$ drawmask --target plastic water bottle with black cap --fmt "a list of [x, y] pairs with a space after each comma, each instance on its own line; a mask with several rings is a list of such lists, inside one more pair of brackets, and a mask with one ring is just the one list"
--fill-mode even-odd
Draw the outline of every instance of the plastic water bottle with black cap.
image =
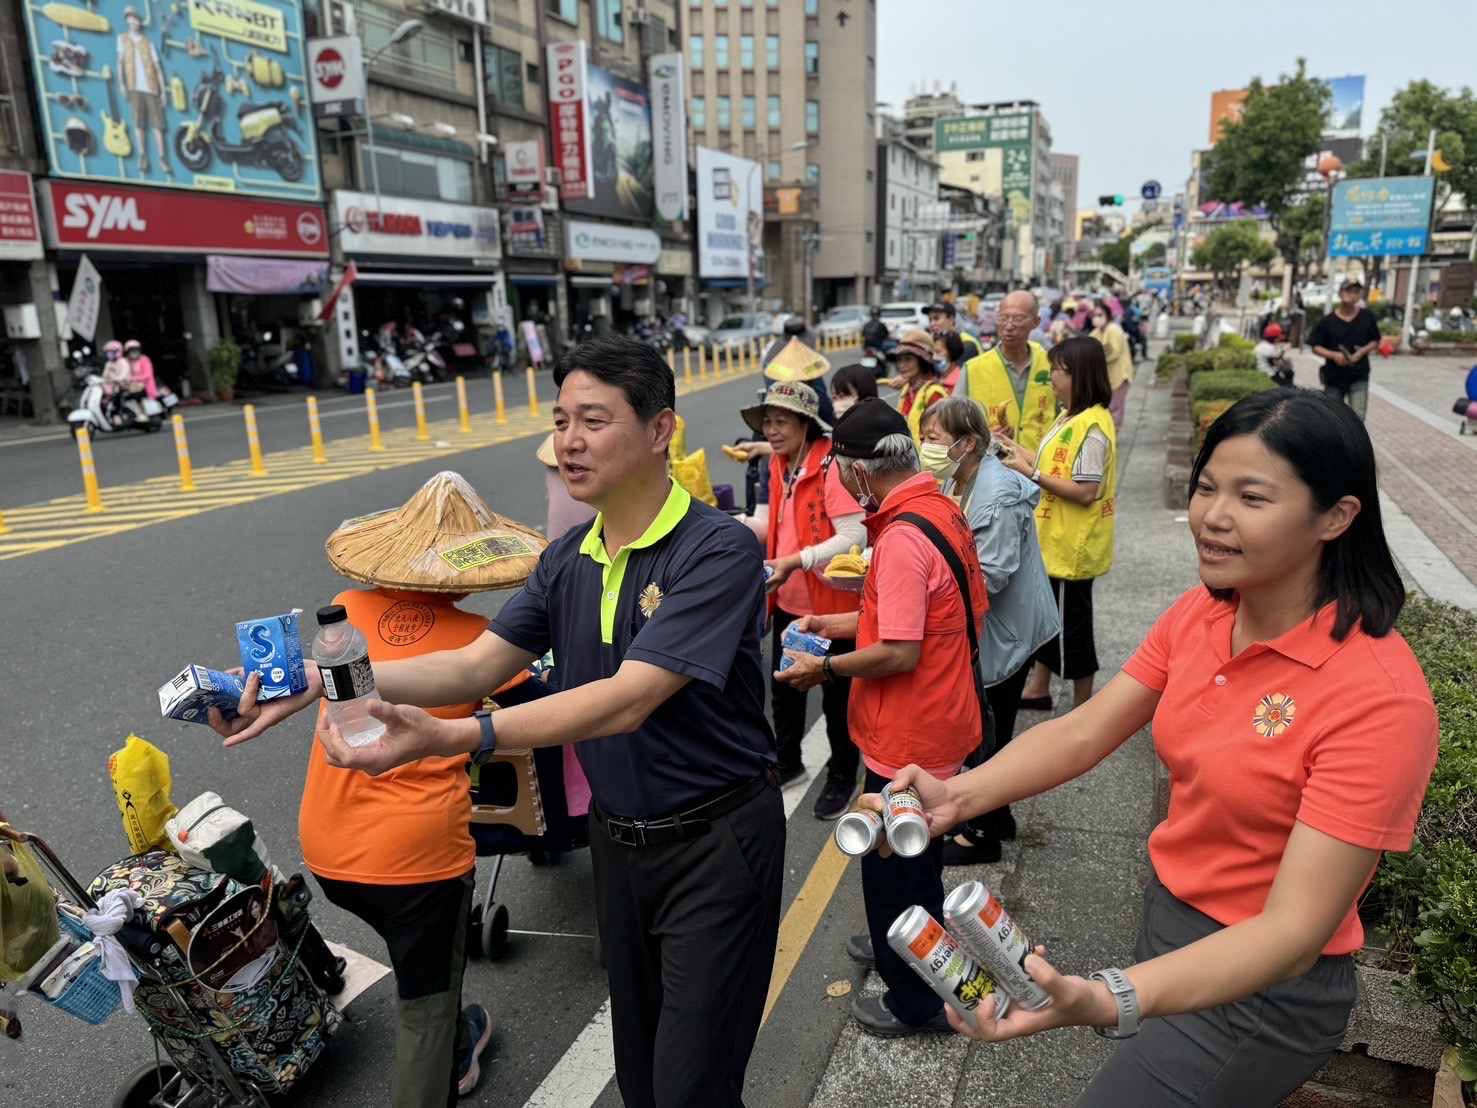
[[330, 719], [350, 746], [362, 746], [377, 740], [385, 732], [385, 724], [370, 715], [367, 707], [369, 700], [379, 698], [369, 655], [366, 635], [349, 622], [343, 605], [328, 605], [316, 611], [319, 630], [312, 647], [312, 655], [319, 668]]

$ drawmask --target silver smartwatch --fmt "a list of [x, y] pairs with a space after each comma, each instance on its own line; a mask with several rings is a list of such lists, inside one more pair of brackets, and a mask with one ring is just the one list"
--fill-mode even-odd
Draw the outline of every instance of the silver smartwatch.
[[1120, 968], [1105, 968], [1089, 974], [1090, 979], [1101, 981], [1107, 985], [1115, 1001], [1118, 1012], [1118, 1023], [1116, 1028], [1094, 1026], [1092, 1030], [1102, 1037], [1114, 1040], [1127, 1039], [1137, 1034], [1140, 1027], [1140, 1015], [1135, 988]]

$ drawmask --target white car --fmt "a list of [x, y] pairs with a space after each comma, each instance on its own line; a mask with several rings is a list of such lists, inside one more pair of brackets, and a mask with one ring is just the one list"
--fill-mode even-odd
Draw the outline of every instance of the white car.
[[915, 328], [927, 331], [929, 327], [927, 312], [928, 303], [923, 302], [891, 302], [881, 306], [881, 321], [887, 326], [890, 337], [899, 341], [904, 332]]
[[868, 322], [870, 309], [864, 305], [841, 305], [828, 310], [820, 322], [817, 329], [819, 334], [826, 335], [839, 332], [846, 333], [859, 330]]

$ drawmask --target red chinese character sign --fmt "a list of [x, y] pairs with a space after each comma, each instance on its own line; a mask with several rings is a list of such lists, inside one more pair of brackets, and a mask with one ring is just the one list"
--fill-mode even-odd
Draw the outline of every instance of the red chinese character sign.
[[591, 140], [587, 107], [588, 65], [586, 44], [582, 41], [549, 44], [547, 48], [547, 66], [552, 123], [551, 143], [554, 163], [561, 175], [560, 194], [562, 201], [594, 199], [594, 185], [591, 170]]

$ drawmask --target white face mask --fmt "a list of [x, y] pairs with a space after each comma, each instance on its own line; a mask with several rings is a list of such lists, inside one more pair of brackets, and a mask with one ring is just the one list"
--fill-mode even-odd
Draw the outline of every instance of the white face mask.
[[852, 396], [838, 397], [833, 399], [833, 408], [834, 414], [838, 417], [851, 408], [856, 402], [856, 397]]

